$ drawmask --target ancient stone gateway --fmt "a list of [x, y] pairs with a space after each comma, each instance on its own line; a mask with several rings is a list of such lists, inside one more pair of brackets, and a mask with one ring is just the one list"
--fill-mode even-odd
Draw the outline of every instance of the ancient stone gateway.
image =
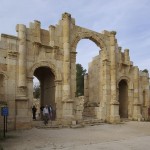
[[[9, 108], [8, 127], [11, 129], [26, 128], [31, 127], [32, 118], [31, 111], [33, 96], [33, 76], [35, 76], [39, 79], [41, 86], [41, 105], [50, 104], [56, 109], [56, 121], [63, 124], [70, 124], [72, 120], [82, 120], [84, 116], [90, 116], [109, 122], [119, 122], [121, 118], [125, 118], [137, 120], [142, 118], [146, 120], [148, 119], [147, 110], [150, 104], [149, 87], [149, 77], [148, 73], [139, 71], [138, 67], [133, 65], [132, 61], [130, 61], [129, 50], [126, 49], [122, 52], [115, 37], [116, 33], [115, 31], [104, 31], [100, 33], [77, 26], [74, 19], [67, 13], [63, 13], [62, 18], [56, 26], [49, 26], [49, 30], [41, 29], [39, 21], [33, 21], [35, 22], [30, 24], [28, 29], [25, 25], [19, 24], [16, 27], [16, 31], [18, 32], [18, 36], [14, 36], [3, 34], [1, 34], [0, 49], [0, 96], [1, 106], [6, 102]], [[75, 97], [76, 87], [76, 46], [81, 39], [90, 39], [100, 48], [99, 55], [95, 57], [89, 66], [89, 71], [84, 80], [84, 97]]]

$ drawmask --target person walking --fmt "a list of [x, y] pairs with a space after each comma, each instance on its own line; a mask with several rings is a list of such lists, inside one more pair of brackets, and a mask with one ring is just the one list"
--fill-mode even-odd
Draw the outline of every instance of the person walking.
[[46, 105], [43, 110], [43, 116], [45, 126], [47, 123], [48, 125], [49, 113], [48, 106]]
[[41, 106], [40, 108], [40, 112], [41, 120], [43, 120], [43, 112], [44, 106]]
[[37, 107], [36, 109], [35, 104], [32, 108], [33, 120], [36, 120], [36, 115]]
[[150, 107], [148, 107], [148, 119], [150, 122]]
[[53, 111], [52, 106], [50, 105], [48, 106], [49, 114], [49, 118], [52, 122], [53, 113], [52, 115]]

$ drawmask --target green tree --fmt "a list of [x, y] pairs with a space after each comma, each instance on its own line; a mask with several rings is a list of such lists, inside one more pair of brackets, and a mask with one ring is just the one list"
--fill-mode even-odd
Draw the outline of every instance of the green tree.
[[34, 92], [33, 94], [34, 98], [37, 98], [35, 99], [40, 98], [40, 90], [41, 92], [40, 85], [39, 84], [35, 84], [34, 87]]
[[79, 96], [84, 95], [84, 76], [86, 73], [86, 69], [83, 68], [81, 64], [76, 64], [76, 96]]
[[145, 68], [142, 72], [148, 73], [148, 70], [146, 69]]

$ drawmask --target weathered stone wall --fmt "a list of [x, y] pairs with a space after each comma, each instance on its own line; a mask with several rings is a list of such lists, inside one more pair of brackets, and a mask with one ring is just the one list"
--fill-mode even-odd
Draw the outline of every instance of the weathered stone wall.
[[88, 74], [88, 78], [90, 82], [89, 83], [89, 92], [88, 90], [89, 94], [89, 102], [93, 103], [92, 102], [99, 104], [100, 102], [99, 94], [100, 88], [100, 84], [99, 84], [101, 79], [99, 73], [100, 75], [100, 62], [99, 64], [100, 60], [100, 56], [99, 55], [95, 57], [94, 56], [92, 63], [89, 64]]
[[[117, 47], [116, 52], [117, 56], [116, 63], [117, 69], [116, 67], [117, 92], [117, 98], [119, 95], [119, 82], [122, 80], [126, 80], [128, 87], [128, 95], [126, 99], [128, 99], [128, 118], [133, 119], [144, 118], [145, 120], [149, 117], [146, 115], [148, 115], [147, 111], [149, 104], [149, 77], [148, 73], [142, 72], [143, 71], [138, 71], [139, 69], [135, 66], [133, 66], [133, 62], [131, 61], [130, 60], [129, 54], [129, 50], [125, 48], [124, 52], [121, 51], [121, 47]], [[101, 61], [102, 57], [95, 56], [97, 57], [91, 62], [89, 66], [88, 79], [88, 90], [89, 96], [88, 103], [95, 102], [94, 100], [99, 99], [96, 102], [100, 103], [100, 106], [103, 102], [101, 100], [101, 96], [99, 96], [105, 94], [101, 92], [101, 87], [103, 90], [102, 78], [104, 78], [100, 75], [102, 75], [100, 67], [101, 65]], [[106, 85], [110, 87], [110, 83]], [[139, 107], [139, 108], [136, 107], [140, 106]], [[90, 108], [91, 107], [87, 108], [90, 109]], [[98, 88], [99, 85], [99, 90]]]
[[[40, 78], [41, 86], [45, 87], [42, 91], [41, 104], [51, 103], [56, 110], [56, 120], [63, 123], [68, 124], [77, 117], [78, 118], [82, 119], [82, 115], [80, 107], [75, 103], [76, 81], [76, 49], [78, 42], [82, 39], [88, 39], [94, 42], [100, 49], [100, 54], [93, 59], [89, 66], [89, 72], [85, 79], [85, 92], [84, 103], [93, 107], [89, 112], [94, 114], [96, 118], [108, 121], [109, 122], [120, 122], [119, 107], [119, 101], [118, 97], [119, 93], [119, 83], [124, 79], [128, 86], [128, 118], [137, 120], [137, 119], [142, 118], [147, 119], [147, 109], [150, 104], [149, 85], [149, 75], [139, 71], [138, 67], [134, 66], [129, 57], [129, 50], [127, 49], [122, 52], [120, 47], [118, 47], [117, 41], [115, 36], [117, 32], [111, 31], [104, 31], [100, 33], [75, 25], [75, 20], [69, 13], [64, 13], [59, 23], [54, 26], [50, 25], [47, 30], [45, 29], [41, 29], [41, 23], [36, 20], [27, 26], [20, 24], [16, 25], [17, 36], [13, 36], [4, 34], [1, 35], [0, 46], [0, 101], [4, 101], [8, 104], [9, 110], [8, 124], [9, 129], [30, 128], [32, 119], [31, 109], [33, 102], [33, 76], [38, 74]], [[43, 71], [40, 71], [36, 74], [37, 69], [42, 70], [41, 68], [45, 68], [49, 73], [43, 75]], [[45, 89], [53, 88], [53, 89], [46, 92]]]

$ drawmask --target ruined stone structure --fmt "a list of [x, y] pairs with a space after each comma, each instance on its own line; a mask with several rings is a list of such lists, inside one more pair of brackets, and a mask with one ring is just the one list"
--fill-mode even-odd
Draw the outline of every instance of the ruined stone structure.
[[[141, 72], [130, 60], [128, 48], [122, 52], [120, 47], [119, 47], [115, 36], [116, 32], [103, 31], [102, 34], [76, 25], [74, 20], [69, 13], [63, 13], [62, 18], [56, 26], [49, 26], [49, 30], [41, 29], [41, 25], [39, 21], [35, 21], [27, 27], [23, 24], [19, 24], [16, 26], [17, 36], [1, 34], [0, 47], [0, 105], [7, 103], [9, 108], [8, 127], [10, 129], [27, 128], [31, 127], [32, 118], [31, 109], [33, 101], [33, 76], [35, 76], [39, 79], [41, 87], [41, 105], [50, 104], [56, 109], [56, 121], [62, 124], [70, 124], [72, 120], [82, 120], [83, 116], [89, 116], [109, 122], [119, 122], [121, 118], [127, 118], [137, 120], [142, 118], [147, 119], [147, 110], [150, 101], [149, 90], [149, 77], [148, 73]], [[76, 46], [81, 39], [88, 39], [94, 42], [100, 49], [99, 55], [95, 57], [89, 66], [89, 71], [85, 78], [85, 96], [79, 98], [75, 97], [76, 87]], [[0, 120], [2, 124], [2, 117], [0, 117]]]

